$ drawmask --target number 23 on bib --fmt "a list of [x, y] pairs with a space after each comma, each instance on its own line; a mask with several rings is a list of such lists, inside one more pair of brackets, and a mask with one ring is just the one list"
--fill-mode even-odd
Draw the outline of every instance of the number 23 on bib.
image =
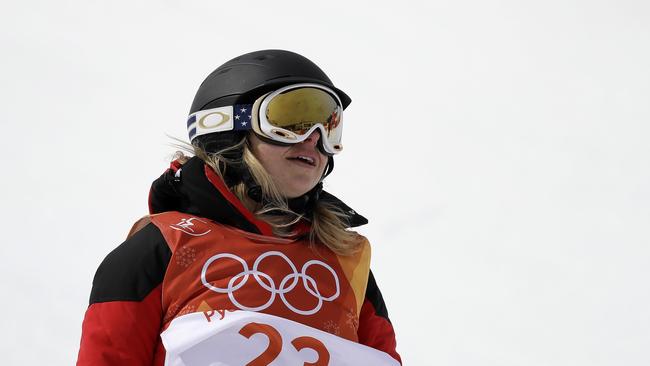
[[398, 362], [386, 353], [377, 350], [293, 321], [267, 314], [240, 310], [236, 311], [217, 311], [192, 313], [174, 319], [169, 327], [160, 335], [167, 352], [165, 366], [301, 366], [305, 365], [324, 366], [372, 365], [381, 366], [399, 366]]

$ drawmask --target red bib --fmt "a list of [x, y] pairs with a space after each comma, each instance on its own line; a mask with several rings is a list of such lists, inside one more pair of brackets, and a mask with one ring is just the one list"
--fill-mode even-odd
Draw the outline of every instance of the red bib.
[[149, 217], [161, 232], [173, 253], [164, 278], [162, 300], [164, 319], [163, 329], [167, 328], [174, 318], [194, 312], [205, 312], [209, 314], [231, 310], [241, 310], [265, 313], [294, 321], [356, 342], [359, 312], [364, 298], [369, 271], [370, 247], [365, 237], [359, 237], [363, 242], [360, 250], [352, 256], [340, 256], [323, 246], [313, 250], [305, 240], [291, 240], [249, 233], [213, 222], [207, 219], [176, 212], [167, 212]]

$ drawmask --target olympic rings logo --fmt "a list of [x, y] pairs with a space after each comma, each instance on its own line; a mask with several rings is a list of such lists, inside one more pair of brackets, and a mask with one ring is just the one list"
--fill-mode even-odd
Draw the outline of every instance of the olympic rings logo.
[[[243, 259], [236, 255], [228, 253], [220, 253], [209, 258], [205, 263], [201, 272], [201, 280], [204, 286], [217, 293], [228, 294], [230, 301], [241, 310], [258, 312], [266, 309], [274, 302], [277, 295], [288, 308], [299, 315], [312, 315], [320, 310], [324, 302], [330, 302], [337, 298], [340, 294], [339, 280], [335, 271], [327, 264], [318, 260], [310, 260], [303, 265], [300, 272], [287, 256], [278, 251], [269, 251], [259, 256], [255, 261], [251, 270]], [[227, 288], [220, 288], [212, 285], [206, 278], [207, 270], [212, 263], [222, 258], [229, 258], [237, 261], [242, 265], [243, 271], [230, 279]], [[248, 307], [238, 302], [233, 294], [246, 284], [252, 274], [258, 284], [270, 293], [268, 301], [262, 305], [255, 307]], [[273, 256], [279, 257], [285, 260], [293, 271], [284, 277], [279, 283], [278, 289], [272, 277], [266, 273], [258, 270], [261, 262], [266, 258]], [[333, 295], [326, 297], [320, 293], [316, 280], [307, 274], [307, 269], [313, 265], [321, 266], [326, 269], [332, 274], [336, 287], [336, 291]], [[305, 310], [296, 308], [286, 299], [285, 295], [296, 287], [300, 279], [308, 293], [315, 297], [319, 301], [313, 309]]]

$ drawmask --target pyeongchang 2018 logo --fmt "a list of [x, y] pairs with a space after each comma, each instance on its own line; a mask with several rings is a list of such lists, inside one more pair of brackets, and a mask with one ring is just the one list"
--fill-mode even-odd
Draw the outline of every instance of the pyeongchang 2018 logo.
[[[293, 262], [283, 253], [276, 251], [270, 251], [260, 255], [255, 261], [251, 269], [245, 260], [238, 256], [230, 253], [220, 253], [209, 258], [205, 263], [201, 272], [201, 280], [204, 286], [212, 291], [222, 294], [227, 294], [231, 302], [241, 310], [258, 312], [266, 309], [272, 305], [277, 297], [293, 312], [302, 315], [311, 315], [316, 313], [321, 309], [324, 302], [331, 302], [340, 296], [340, 285], [336, 272], [327, 264], [318, 260], [311, 260], [306, 262], [299, 272]], [[214, 265], [218, 266], [220, 261], [234, 260], [241, 264], [242, 271], [231, 278], [226, 287], [216, 287], [206, 278], [209, 268]], [[249, 281], [255, 281], [258, 285], [269, 293], [269, 298], [264, 304], [257, 306], [248, 306], [239, 302], [236, 295], [238, 290], [242, 288]], [[290, 267], [291, 271], [277, 283], [272, 276], [260, 270], [261, 263], [266, 259], [272, 257], [278, 257]], [[317, 280], [306, 273], [311, 266], [320, 267], [331, 273], [331, 280], [334, 284], [335, 290], [333, 294], [322, 294], [319, 289]], [[313, 309], [300, 309], [295, 306], [287, 299], [287, 295], [293, 291], [301, 281], [307, 293], [315, 299]], [[273, 268], [277, 268], [277, 263], [273, 262]]]
[[208, 223], [205, 221], [195, 217], [189, 218], [182, 218], [178, 223], [168, 226], [172, 229], [180, 231], [192, 236], [202, 236], [208, 234], [211, 230], [205, 227]]

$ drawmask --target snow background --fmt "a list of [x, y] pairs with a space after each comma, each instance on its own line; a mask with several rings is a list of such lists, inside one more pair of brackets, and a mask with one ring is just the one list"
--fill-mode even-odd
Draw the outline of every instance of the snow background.
[[650, 143], [650, 3], [641, 0], [457, 1], [191, 1], [3, 0], [0, 15], [0, 95], [1, 151], [5, 159], [0, 188], [2, 242], [0, 246], [1, 315], [0, 350], [6, 365], [74, 364], [93, 273], [105, 255], [123, 240], [132, 223], [145, 213], [149, 183], [165, 169], [173, 149], [166, 134], [185, 139], [184, 122], [197, 86], [214, 68], [238, 54], [260, 49], [281, 48], [296, 51], [315, 61], [354, 100], [346, 114], [345, 148], [325, 186], [372, 221], [360, 231], [373, 242], [373, 267], [390, 312], [405, 365], [590, 365], [650, 365]]

